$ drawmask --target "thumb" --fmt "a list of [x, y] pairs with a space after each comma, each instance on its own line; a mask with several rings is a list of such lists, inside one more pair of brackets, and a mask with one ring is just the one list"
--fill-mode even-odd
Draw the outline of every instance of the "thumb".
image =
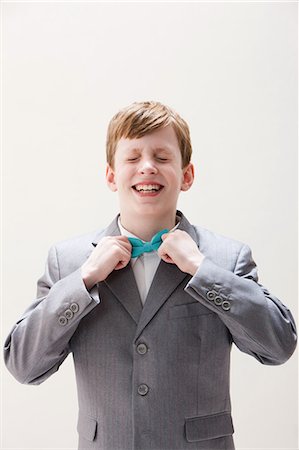
[[163, 235], [162, 233], [161, 240], [164, 241], [169, 234], [170, 233], [164, 233]]

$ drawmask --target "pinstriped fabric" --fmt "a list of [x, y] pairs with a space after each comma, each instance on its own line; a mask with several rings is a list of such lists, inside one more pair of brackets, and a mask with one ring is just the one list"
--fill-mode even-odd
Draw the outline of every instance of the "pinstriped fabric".
[[[290, 357], [296, 347], [296, 331], [293, 317], [288, 309], [257, 280], [257, 269], [248, 246], [200, 227], [193, 227], [179, 211], [181, 219], [179, 228], [188, 232], [198, 245], [205, 258], [200, 268], [193, 277], [182, 272], [174, 265], [161, 262], [156, 272], [143, 309], [134, 275], [130, 265], [119, 271], [112, 272], [107, 279], [88, 292], [85, 287], [80, 274], [80, 267], [103, 236], [120, 234], [116, 218], [105, 230], [59, 243], [50, 250], [45, 273], [39, 280], [37, 298], [15, 325], [5, 343], [5, 361], [12, 374], [22, 383], [37, 384], [43, 382], [55, 372], [70, 352], [73, 356], [76, 375], [79, 406], [78, 428], [80, 450], [234, 450], [229, 386], [231, 345], [235, 343], [240, 349], [264, 364], [281, 364]], [[64, 315], [73, 306], [74, 314]]]

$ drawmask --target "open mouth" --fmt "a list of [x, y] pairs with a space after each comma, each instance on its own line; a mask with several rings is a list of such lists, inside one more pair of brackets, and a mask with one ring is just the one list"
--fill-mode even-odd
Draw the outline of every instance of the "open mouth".
[[132, 186], [133, 189], [139, 193], [157, 193], [163, 189], [163, 186], [159, 184], [155, 183], [151, 184], [137, 184]]

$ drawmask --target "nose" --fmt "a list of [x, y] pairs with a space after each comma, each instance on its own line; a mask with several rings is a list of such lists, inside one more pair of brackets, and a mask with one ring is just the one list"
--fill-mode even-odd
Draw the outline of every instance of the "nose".
[[149, 159], [147, 159], [141, 161], [138, 171], [141, 174], [155, 174], [157, 173], [157, 169], [155, 165], [153, 160]]

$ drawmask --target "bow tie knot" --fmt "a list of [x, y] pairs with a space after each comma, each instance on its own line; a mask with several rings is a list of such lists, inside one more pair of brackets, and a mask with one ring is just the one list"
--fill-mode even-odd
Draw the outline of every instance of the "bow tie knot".
[[150, 242], [143, 242], [141, 239], [128, 237], [130, 238], [128, 238], [132, 246], [132, 253], [130, 257], [135, 258], [146, 252], [150, 252], [158, 249], [162, 243], [162, 238], [161, 240], [162, 235], [168, 232], [170, 230], [166, 229], [165, 229], [161, 231], [154, 235]]
[[154, 247], [153, 246], [150, 242], [145, 242], [143, 246], [143, 251], [146, 252], [150, 252], [152, 251]]

